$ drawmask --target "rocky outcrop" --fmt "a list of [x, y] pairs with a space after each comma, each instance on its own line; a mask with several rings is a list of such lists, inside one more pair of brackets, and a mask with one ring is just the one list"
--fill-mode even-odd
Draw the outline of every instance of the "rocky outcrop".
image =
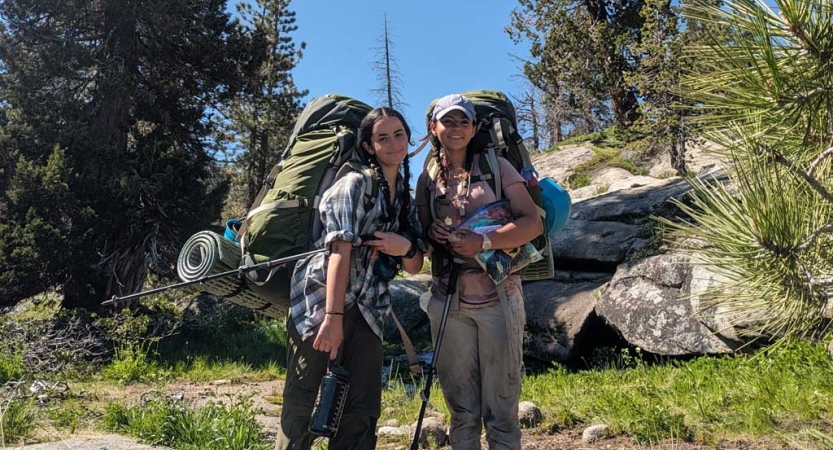
[[634, 263], [620, 266], [595, 308], [595, 312], [621, 335], [627, 342], [651, 353], [677, 356], [697, 354], [718, 354], [733, 352], [739, 344], [725, 335], [727, 328], [707, 327], [708, 321], [714, 324], [725, 322], [726, 318], [717, 315], [703, 319], [700, 314], [709, 310], [699, 310], [699, 304], [693, 304], [692, 300], [700, 297], [691, 295], [692, 284], [702, 289], [701, 281], [694, 278], [695, 272], [688, 258], [681, 255], [670, 254], [650, 257]]
[[[708, 292], [720, 283], [720, 277], [702, 267], [691, 265], [687, 257], [671, 254], [650, 255], [666, 251], [660, 244], [651, 241], [652, 216], [676, 217], [681, 211], [669, 201], [675, 199], [684, 201], [691, 188], [688, 182], [678, 177], [671, 177], [658, 166], [651, 174], [666, 177], [635, 176], [623, 169], [605, 168], [591, 174], [591, 185], [571, 192], [574, 201], [570, 220], [564, 230], [551, 239], [557, 272], [553, 282], [526, 283], [528, 313], [527, 330], [526, 355], [537, 358], [563, 361], [573, 359], [582, 349], [582, 336], [590, 331], [597, 336], [599, 324], [604, 323], [624, 340], [649, 352], [666, 355], [710, 354], [732, 352], [744, 338], [732, 325], [734, 321], [726, 313], [709, 307]], [[688, 161], [689, 169], [703, 171], [700, 180], [707, 183], [727, 183], [727, 178], [721, 171], [714, 171], [719, 161], [697, 154], [700, 159]], [[573, 147], [570, 159], [588, 160], [586, 154]], [[571, 174], [565, 168], [557, 174]]]
[[598, 270], [613, 272], [616, 266], [623, 261], [639, 238], [640, 230], [638, 226], [617, 222], [608, 222], [575, 219], [568, 221], [564, 229], [551, 239], [553, 254], [559, 268], [578, 270], [588, 265]]
[[[684, 180], [676, 178], [665, 180], [657, 180], [646, 184], [644, 178], [640, 177], [636, 187], [614, 191], [578, 202], [573, 205], [571, 215], [571, 220], [608, 221], [619, 221], [632, 224], [636, 218], [645, 218], [651, 215], [676, 215], [676, 209], [669, 204], [669, 200], [681, 198], [691, 190], [689, 183]], [[706, 182], [725, 182], [728, 178], [723, 174], [719, 172], [701, 176], [700, 180]]]
[[535, 156], [534, 165], [541, 177], [548, 176], [565, 186], [566, 181], [574, 172], [573, 168], [592, 159], [596, 153], [588, 146], [582, 146], [566, 145], [561, 147], [558, 151], [550, 152]]
[[[729, 162], [726, 158], [716, 155], [715, 151], [719, 149], [718, 145], [711, 142], [705, 141], [694, 145], [689, 145], [686, 149], [686, 168], [689, 172], [697, 175], [701, 175], [719, 169], [724, 169], [729, 167]], [[669, 153], [665, 151], [661, 153], [652, 161], [648, 170], [648, 175], [655, 178], [667, 178], [676, 175], [676, 170], [671, 166]]]
[[[420, 296], [427, 291], [430, 284], [430, 276], [419, 275], [410, 278], [393, 280], [390, 285], [391, 295], [391, 307], [405, 330], [413, 340], [430, 336], [430, 326], [426, 313], [420, 308], [419, 301]], [[394, 342], [401, 342], [400, 334], [392, 320], [389, 316], [385, 322], [385, 326], [383, 331], [385, 339]]]
[[595, 308], [600, 291], [605, 281], [569, 283], [553, 281], [538, 281], [524, 284], [525, 307], [527, 318], [524, 351], [525, 355], [539, 360], [567, 362], [574, 358], [581, 349], [582, 344], [590, 333], [596, 319]]
[[[652, 237], [653, 216], [675, 217], [681, 211], [668, 201], [676, 198], [684, 201], [691, 188], [688, 182], [676, 177], [662, 179], [646, 176], [635, 176], [623, 169], [607, 168], [591, 174], [592, 197], [584, 199], [574, 196], [571, 218], [564, 229], [551, 239], [556, 271], [552, 280], [524, 283], [527, 317], [524, 352], [527, 357], [545, 361], [573, 361], [595, 345], [612, 345], [620, 343], [619, 338], [650, 353], [665, 355], [715, 354], [732, 352], [746, 337], [732, 325], [737, 322], [726, 312], [710, 306], [709, 295], [724, 280], [704, 267], [690, 264], [688, 257], [677, 254], [662, 254], [667, 250]], [[395, 280], [391, 285], [393, 309], [414, 342], [430, 342], [430, 324], [419, 304], [420, 295], [426, 292], [431, 278], [423, 276], [404, 280]], [[542, 176], [549, 176], [562, 183], [573, 173], [572, 168], [595, 157], [592, 148], [583, 146], [567, 146], [558, 151], [537, 156], [534, 163]], [[709, 183], [725, 183], [727, 178], [721, 171], [700, 176], [700, 180]], [[399, 334], [390, 319], [385, 328], [386, 339], [399, 342]], [[698, 167], [704, 170], [715, 165], [704, 164]]]

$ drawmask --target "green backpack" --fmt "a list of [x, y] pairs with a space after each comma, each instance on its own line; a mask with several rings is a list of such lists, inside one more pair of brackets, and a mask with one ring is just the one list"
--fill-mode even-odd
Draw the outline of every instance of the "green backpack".
[[[263, 188], [252, 205], [238, 233], [242, 252], [241, 264], [249, 265], [314, 250], [323, 230], [318, 208], [322, 194], [338, 179], [349, 172], [361, 172], [366, 178], [365, 188], [366, 210], [373, 213], [378, 191], [378, 182], [359, 151], [361, 121], [372, 108], [362, 102], [343, 96], [331, 94], [312, 99], [301, 113], [279, 163], [272, 169]], [[289, 304], [290, 286], [294, 265], [291, 263], [266, 270], [248, 272], [245, 278], [248, 287], [271, 302], [266, 308], [276, 307], [285, 312]]]
[[[501, 180], [497, 157], [504, 157], [526, 180], [527, 189], [541, 216], [542, 221], [546, 226], [546, 214], [542, 192], [537, 180], [538, 174], [531, 162], [529, 154], [517, 129], [517, 118], [515, 108], [506, 95], [499, 91], [487, 90], [479, 90], [460, 93], [471, 100], [475, 108], [478, 129], [470, 145], [477, 151], [481, 175], [480, 180], [486, 181], [495, 193], [498, 200], [502, 199]], [[549, 237], [544, 232], [531, 242], [544, 257], [542, 261], [528, 266], [519, 273], [524, 281], [550, 279], [555, 275]], [[426, 161], [426, 169], [432, 181], [436, 181], [439, 169], [434, 159], [429, 157]], [[429, 106], [426, 112], [426, 129], [428, 129], [437, 98]], [[436, 216], [430, 201], [432, 217]]]

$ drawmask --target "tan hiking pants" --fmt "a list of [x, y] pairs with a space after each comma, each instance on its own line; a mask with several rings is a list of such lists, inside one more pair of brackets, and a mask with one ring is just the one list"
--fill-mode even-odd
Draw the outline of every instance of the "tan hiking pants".
[[[459, 307], [459, 301], [452, 301], [438, 360], [438, 375], [444, 396], [451, 414], [450, 440], [453, 450], [480, 449], [481, 430], [484, 425], [490, 450], [519, 450], [521, 446], [521, 435], [518, 418], [518, 407], [521, 385], [523, 332], [525, 321], [523, 297], [519, 284], [506, 291], [507, 302], [480, 309]], [[435, 298], [429, 304], [428, 314], [431, 322], [432, 334], [435, 341], [445, 301]]]

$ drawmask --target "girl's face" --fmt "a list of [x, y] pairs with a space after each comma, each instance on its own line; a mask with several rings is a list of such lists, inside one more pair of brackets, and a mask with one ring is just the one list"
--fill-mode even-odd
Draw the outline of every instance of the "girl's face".
[[454, 110], [435, 121], [430, 124], [430, 130], [439, 140], [443, 148], [449, 151], [465, 151], [468, 145], [475, 133], [475, 125], [462, 111]]
[[398, 167], [406, 157], [409, 145], [409, 139], [402, 123], [398, 118], [389, 116], [384, 116], [374, 124], [372, 133], [370, 146], [365, 142], [363, 145], [366, 151], [375, 156], [379, 162], [383, 167]]

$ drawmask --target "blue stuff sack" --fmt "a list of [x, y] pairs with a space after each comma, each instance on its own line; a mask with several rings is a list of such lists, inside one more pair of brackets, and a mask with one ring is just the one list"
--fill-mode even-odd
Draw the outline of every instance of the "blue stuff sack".
[[547, 176], [539, 180], [539, 185], [542, 191], [543, 204], [546, 214], [546, 227], [545, 231], [547, 235], [553, 235], [563, 229], [570, 216], [571, 210], [571, 199], [569, 194], [565, 189], [552, 179]]
[[226, 226], [224, 234], [224, 238], [230, 241], [239, 243], [238, 231], [243, 223], [243, 221], [239, 219], [230, 219], [226, 221]]

